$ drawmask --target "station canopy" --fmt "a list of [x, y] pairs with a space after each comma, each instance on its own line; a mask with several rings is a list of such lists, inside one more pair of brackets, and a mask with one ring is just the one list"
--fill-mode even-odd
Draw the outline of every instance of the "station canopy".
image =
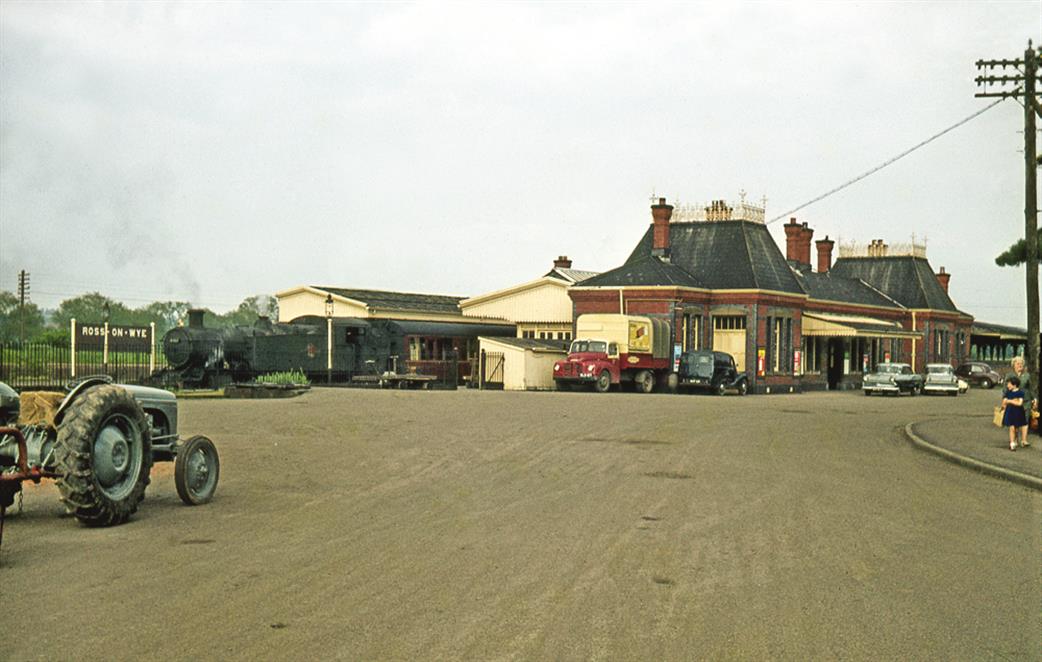
[[899, 323], [865, 316], [857, 316], [815, 312], [811, 313], [805, 312], [802, 319], [802, 335], [818, 337], [859, 337], [882, 338], [921, 338], [921, 332], [909, 331], [904, 329]]

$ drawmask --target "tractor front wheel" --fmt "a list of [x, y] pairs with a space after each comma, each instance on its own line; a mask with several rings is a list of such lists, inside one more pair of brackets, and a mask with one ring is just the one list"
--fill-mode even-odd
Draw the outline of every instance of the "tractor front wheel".
[[200, 505], [210, 501], [215, 491], [219, 477], [220, 467], [219, 457], [215, 446], [211, 440], [204, 436], [195, 436], [188, 440], [178, 452], [175, 462], [174, 474], [177, 493], [186, 505]]
[[66, 506], [80, 522], [90, 526], [108, 526], [123, 523], [136, 511], [148, 484], [152, 461], [150, 427], [142, 408], [127, 390], [113, 385], [101, 385], [85, 391], [70, 404], [58, 429], [55, 454], [61, 476], [57, 483]]

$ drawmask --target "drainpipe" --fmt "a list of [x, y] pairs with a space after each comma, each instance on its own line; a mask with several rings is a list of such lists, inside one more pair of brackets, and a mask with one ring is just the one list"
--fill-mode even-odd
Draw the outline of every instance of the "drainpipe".
[[623, 291], [620, 287], [619, 292], [619, 302], [620, 314], [625, 314], [624, 304], [623, 297]]
[[[911, 356], [912, 358], [911, 363], [913, 372], [917, 372], [916, 363], [917, 354], [916, 351], [916, 343], [917, 339], [914, 335], [912, 338], [912, 349]], [[911, 311], [912, 319], [912, 331], [914, 332], [917, 330], [916, 325], [916, 315], [915, 311]]]

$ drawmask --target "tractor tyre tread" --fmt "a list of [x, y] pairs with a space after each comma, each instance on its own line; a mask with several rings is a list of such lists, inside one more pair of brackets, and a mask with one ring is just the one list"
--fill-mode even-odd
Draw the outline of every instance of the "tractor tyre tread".
[[[55, 456], [61, 477], [57, 481], [62, 500], [79, 521], [88, 526], [109, 526], [123, 523], [136, 511], [150, 480], [149, 476], [152, 463], [150, 427], [143, 411], [132, 395], [121, 387], [106, 384], [91, 388], [81, 394], [68, 408], [59, 427], [55, 447]], [[117, 501], [106, 497], [96, 479], [91, 465], [93, 440], [106, 416], [114, 410], [119, 410], [136, 424], [141, 432], [142, 460], [136, 483], [127, 498]]]

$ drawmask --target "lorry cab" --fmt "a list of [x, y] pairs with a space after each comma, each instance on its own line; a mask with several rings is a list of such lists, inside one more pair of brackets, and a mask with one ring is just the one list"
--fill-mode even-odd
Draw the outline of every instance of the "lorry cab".
[[581, 338], [573, 340], [570, 346], [567, 359], [555, 362], [554, 375], [555, 385], [558, 390], [564, 390], [573, 384], [592, 386], [599, 391], [607, 391], [613, 382], [618, 383], [618, 368], [619, 350], [618, 343], [606, 340]]

